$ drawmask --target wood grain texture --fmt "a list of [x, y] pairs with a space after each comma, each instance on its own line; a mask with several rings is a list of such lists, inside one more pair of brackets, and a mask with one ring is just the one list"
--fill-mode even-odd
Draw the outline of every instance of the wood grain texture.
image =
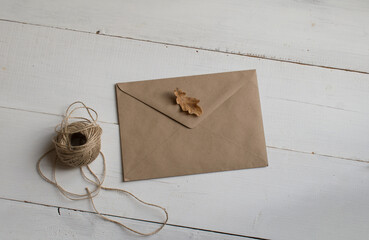
[[[263, 238], [280, 239], [364, 239], [369, 233], [367, 226], [367, 217], [369, 213], [369, 183], [368, 164], [359, 162], [268, 148], [269, 167], [265, 168], [234, 171], [122, 183], [118, 126], [114, 124], [102, 123], [103, 132], [102, 141], [102, 148], [107, 160], [107, 171], [106, 186], [119, 187], [131, 191], [141, 198], [166, 207], [169, 213], [169, 223], [172, 224]], [[0, 197], [70, 208], [92, 211], [89, 201], [71, 201], [65, 198], [52, 186], [43, 181], [35, 170], [36, 161], [43, 152], [50, 147], [50, 139], [53, 134], [53, 128], [62, 118], [58, 116], [0, 108], [0, 143], [2, 155], [0, 168]], [[161, 213], [141, 206], [127, 196], [104, 191], [94, 200], [101, 212], [121, 216], [158, 221], [162, 219]], [[57, 173], [58, 181], [68, 189], [83, 192], [85, 186], [77, 169], [73, 170], [58, 169]], [[99, 158], [91, 165], [95, 172], [101, 170], [101, 162]], [[47, 161], [42, 164], [42, 168], [46, 173], [50, 173], [50, 165]]]
[[[36, 239], [40, 240], [75, 239], [81, 240], [86, 239], [109, 239], [113, 240], [117, 239], [143, 239], [142, 236], [138, 236], [128, 232], [117, 226], [101, 219], [97, 215], [86, 212], [82, 212], [58, 207], [43, 206], [35, 204], [26, 204], [19, 202], [0, 199], [0, 235], [2, 239]], [[144, 238], [149, 240], [168, 239], [188, 240], [186, 239], [203, 240], [221, 239], [226, 240], [246, 240], [252, 238], [234, 236], [184, 228], [170, 226], [166, 226], [164, 230], [155, 235]], [[156, 224], [112, 217], [114, 220], [124, 222], [132, 227], [140, 229], [147, 232], [151, 231], [157, 227]]]
[[83, 0], [69, 1], [27, 0], [1, 0], [0, 18], [8, 20], [45, 25], [55, 27], [117, 36], [198, 48], [237, 54], [345, 69], [369, 73], [369, 13], [369, 2], [364, 0], [338, 1], [331, 0], [319, 1], [274, 1], [270, 0], [254, 1], [239, 0], [175, 1], [162, 0], [156, 1], [136, 1], [132, 0], [103, 2], [98, 0], [90, 1]]
[[[37, 175], [35, 164], [39, 156], [51, 146], [50, 138], [66, 107], [75, 100], [82, 100], [99, 112], [103, 132], [103, 149], [108, 161], [106, 185], [126, 189], [151, 202], [165, 206], [170, 213], [169, 226], [151, 239], [238, 239], [242, 236], [277, 239], [365, 239], [369, 234], [367, 226], [369, 211], [369, 183], [368, 164], [360, 161], [369, 161], [369, 74], [369, 49], [368, 2], [356, 0], [343, 2], [327, 1], [193, 1], [119, 1], [109, 2], [76, 0], [72, 2], [39, 0], [17, 1], [0, 0], [0, 116], [0, 199], [0, 238], [71, 239], [136, 237], [88, 212], [93, 209], [88, 201], [70, 202]], [[121, 162], [114, 90], [114, 83], [121, 82], [238, 70], [257, 69], [270, 166], [266, 168], [225, 172], [124, 183], [121, 178]], [[104, 213], [147, 220], [162, 221], [161, 213], [141, 206], [127, 196], [103, 191], [96, 201], [97, 207]], [[80, 183], [79, 171], [64, 170], [57, 171], [59, 181], [69, 189], [84, 192], [85, 183]], [[119, 218], [134, 226], [149, 230], [153, 224]], [[98, 158], [92, 166], [95, 171], [101, 170], [101, 163]], [[350, 70], [346, 71], [309, 66], [307, 64]], [[50, 171], [50, 164], [46, 161], [42, 166], [45, 171]], [[232, 236], [216, 233], [217, 231], [241, 235]], [[195, 229], [205, 229], [216, 232], [209, 233]], [[301, 63], [305, 65], [287, 63], [282, 61]]]
[[120, 82], [238, 70], [257, 69], [267, 146], [273, 147], [363, 161], [369, 161], [369, 106], [369, 75], [279, 62], [191, 49], [88, 34], [0, 21], [0, 106], [56, 114], [63, 114], [66, 107], [75, 100], [82, 100], [99, 112], [101, 121], [117, 123], [114, 83]]

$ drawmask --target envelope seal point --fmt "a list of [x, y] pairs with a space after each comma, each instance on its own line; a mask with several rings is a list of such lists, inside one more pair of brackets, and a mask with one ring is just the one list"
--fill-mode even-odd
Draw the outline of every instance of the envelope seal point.
[[181, 106], [180, 107], [182, 111], [187, 112], [190, 114], [193, 114], [197, 116], [198, 117], [203, 113], [202, 108], [197, 104], [201, 101], [200, 100], [195, 98], [189, 97], [187, 97], [185, 92], [177, 88], [174, 91], [174, 93], [176, 97], [176, 103]]

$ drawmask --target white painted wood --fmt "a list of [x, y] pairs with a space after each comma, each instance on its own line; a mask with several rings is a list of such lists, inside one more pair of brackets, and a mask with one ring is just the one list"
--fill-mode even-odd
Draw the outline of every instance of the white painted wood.
[[[103, 124], [102, 125], [104, 133], [102, 139], [102, 149], [107, 159], [107, 177], [105, 185], [127, 189], [143, 199], [165, 206], [170, 214], [168, 223], [256, 237], [276, 239], [365, 239], [369, 233], [367, 225], [369, 213], [369, 183], [368, 164], [360, 162], [269, 148], [268, 152], [270, 167], [264, 168], [234, 171], [122, 183], [118, 128], [117, 124]], [[61, 117], [52, 115], [0, 108], [0, 143], [2, 156], [0, 163], [0, 197], [92, 211], [89, 201], [71, 201], [66, 199], [52, 186], [41, 179], [35, 169], [35, 164], [39, 156], [49, 147], [54, 125], [60, 121]], [[127, 197], [104, 191], [96, 199], [96, 205], [104, 213], [159, 221], [162, 216], [157, 212], [138, 205]], [[78, 171], [57, 170], [58, 180], [69, 189], [83, 192], [85, 184], [81, 184]], [[96, 172], [101, 168], [101, 163], [97, 158], [92, 167]], [[46, 162], [41, 166], [44, 171], [49, 172], [51, 167]], [[70, 224], [66, 220], [65, 225]]]
[[[180, 225], [250, 236], [277, 239], [365, 239], [369, 234], [367, 223], [369, 212], [369, 185], [368, 164], [341, 158], [369, 161], [369, 148], [369, 75], [319, 68], [152, 43], [0, 21], [0, 137], [0, 197], [9, 198], [91, 211], [88, 201], [72, 202], [64, 198], [36, 174], [35, 165], [38, 157], [49, 147], [53, 129], [61, 118], [49, 114], [62, 114], [66, 106], [79, 98], [99, 111], [103, 125], [103, 150], [108, 160], [108, 174], [106, 185], [121, 187], [131, 191], [146, 200], [165, 206], [170, 214], [170, 223]], [[344, 68], [360, 71], [368, 71], [368, 45], [366, 3], [355, 1], [343, 3], [319, 2], [250, 2], [246, 1], [195, 3], [199, 6], [191, 12], [194, 18], [178, 17], [188, 14], [192, 2], [183, 2], [180, 9], [170, 2], [166, 5], [150, 2], [116, 2], [114, 6], [93, 2], [50, 2], [33, 0], [25, 2], [1, 2], [0, 18], [92, 32], [99, 29], [102, 33], [196, 47], [247, 54], [260, 54], [264, 57]], [[246, 69], [257, 68], [270, 163], [268, 168], [217, 173], [126, 183], [122, 183], [118, 130], [115, 106], [114, 83], [118, 82]], [[105, 213], [160, 221], [162, 216], [156, 212], [139, 206], [127, 197], [104, 191], [96, 200], [97, 207]], [[91, 214], [66, 211], [72, 215], [52, 226], [62, 226], [50, 232], [58, 238], [83, 238], [100, 219]], [[52, 221], [51, 217], [37, 215], [34, 209], [43, 207], [19, 203], [18, 207], [8, 206], [1, 201], [0, 235], [15, 226], [2, 229], [4, 223], [17, 223], [23, 216], [23, 208], [31, 209], [24, 218], [28, 222], [34, 219], [46, 224]], [[62, 183], [74, 190], [83, 191], [84, 184], [78, 184], [78, 172], [61, 170], [57, 172]], [[24, 231], [5, 236], [37, 238], [37, 221]], [[220, 238], [225, 235], [208, 235], [187, 230], [182, 234], [185, 240], [193, 235], [199, 238]], [[183, 229], [169, 227], [156, 238], [170, 239]], [[92, 237], [101, 238], [122, 230], [104, 223], [100, 229], [112, 229], [101, 236], [96, 231]], [[244, 13], [251, 13], [258, 24], [245, 20]], [[71, 218], [80, 215], [84, 218], [79, 226]], [[14, 210], [13, 222], [3, 217]], [[135, 4], [141, 4], [140, 11], [130, 11]], [[267, 26], [267, 33], [253, 26]], [[94, 169], [102, 168], [100, 162], [94, 162]], [[25, 231], [35, 231], [35, 235], [25, 235]], [[274, 14], [264, 19], [264, 12]], [[277, 29], [277, 24], [284, 24], [285, 28]], [[311, 19], [304, 15], [308, 11], [312, 14]], [[292, 151], [297, 151], [318, 154], [305, 154]], [[214, 21], [216, 12], [220, 20]], [[90, 6], [82, 10], [82, 4]], [[132, 222], [146, 228], [151, 227]], [[242, 26], [236, 20], [245, 22]], [[45, 163], [44, 170], [50, 170]], [[8, 108], [25, 109], [20, 111]]]
[[369, 106], [369, 75], [279, 62], [164, 45], [61, 30], [6, 22], [0, 22], [0, 106], [57, 114], [63, 114], [67, 106], [75, 100], [82, 100], [99, 112], [101, 121], [117, 123], [114, 83], [120, 82], [178, 76], [247, 69], [257, 69], [267, 145], [273, 147], [365, 161], [369, 161]]
[[255, 1], [240, 0], [174, 1], [163, 0], [155, 1], [136, 1], [132, 0], [118, 1], [79, 0], [69, 1], [30, 0], [26, 1], [1, 0], [0, 18], [31, 23], [83, 31], [94, 33], [98, 31], [104, 34], [168, 43], [240, 54], [318, 65], [369, 72], [369, 2], [364, 0], [336, 1], [332, 0], [318, 1], [298, 1], [290, 0], [286, 1], [264, 0]]
[[[1, 239], [43, 239], [47, 240], [51, 239], [55, 240], [60, 239], [76, 239], [80, 240], [85, 239], [108, 239], [112, 240], [131, 239], [143, 239], [143, 237], [130, 233], [116, 225], [101, 219], [94, 214], [53, 207], [49, 207], [32, 204], [23, 204], [19, 202], [4, 200], [0, 200], [0, 235]], [[212, 239], [235, 240], [246, 240], [251, 238], [234, 236], [171, 226], [167, 226], [164, 230], [155, 235], [144, 238], [149, 240], [162, 239], [172, 239], [185, 240], [189, 239], [208, 240]], [[132, 227], [148, 232], [152, 231], [158, 225], [150, 223], [112, 217], [112, 219], [128, 224]]]

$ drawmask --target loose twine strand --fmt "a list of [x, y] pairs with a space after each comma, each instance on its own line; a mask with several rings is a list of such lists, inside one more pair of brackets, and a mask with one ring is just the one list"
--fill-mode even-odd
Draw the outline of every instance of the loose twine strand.
[[[122, 189], [106, 187], [102, 185], [105, 179], [106, 173], [106, 162], [104, 154], [100, 151], [101, 147], [101, 139], [102, 129], [97, 123], [98, 116], [97, 112], [80, 101], [76, 101], [67, 108], [65, 116], [61, 123], [54, 128], [57, 134], [52, 140], [54, 144], [54, 148], [48, 151], [41, 156], [37, 163], [37, 170], [41, 177], [47, 182], [53, 185], [66, 197], [71, 200], [77, 200], [90, 199], [93, 208], [100, 217], [106, 220], [119, 225], [128, 230], [143, 236], [149, 236], [157, 233], [167, 224], [168, 216], [166, 209], [158, 205], [146, 202], [140, 199], [130, 192]], [[124, 193], [129, 195], [142, 204], [161, 209], [165, 214], [165, 220], [160, 227], [153, 231], [148, 233], [144, 233], [133, 229], [119, 222], [106, 217], [98, 211], [94, 203], [93, 198], [97, 196], [101, 189]], [[82, 177], [96, 187], [91, 191], [86, 187], [86, 194], [79, 194], [71, 192], [62, 187], [57, 181], [56, 176], [56, 164], [60, 164], [71, 167], [79, 167]], [[47, 155], [55, 150], [56, 153], [52, 167], [52, 178], [50, 179], [44, 175], [40, 167], [41, 162]], [[88, 165], [96, 159], [100, 153], [102, 157], [103, 163], [103, 172], [100, 180]], [[82, 117], [73, 117], [71, 116], [77, 109], [85, 109], [89, 115], [90, 119]], [[72, 143], [73, 134], [80, 134], [85, 137], [86, 141], [76, 145]], [[84, 165], [93, 177], [93, 179], [88, 178], [83, 169]], [[68, 122], [72, 119], [80, 120], [70, 123]], [[83, 105], [76, 108], [77, 104]]]

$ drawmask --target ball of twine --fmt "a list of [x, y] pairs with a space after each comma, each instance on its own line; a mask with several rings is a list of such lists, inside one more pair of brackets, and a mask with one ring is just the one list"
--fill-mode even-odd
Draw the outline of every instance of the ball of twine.
[[[98, 157], [101, 147], [101, 139], [102, 129], [96, 122], [98, 117], [97, 113], [92, 109], [80, 102], [84, 107], [76, 107], [72, 109], [68, 108], [66, 112], [66, 115], [61, 124], [56, 127], [57, 134], [53, 139], [57, 158], [57, 162], [63, 165], [71, 167], [79, 167], [88, 165]], [[71, 116], [74, 111], [82, 108], [86, 110], [91, 119], [80, 117], [73, 117]], [[82, 121], [77, 121], [70, 123], [68, 122], [72, 119], [79, 119]], [[92, 113], [94, 113], [94, 117]]]
[[[93, 208], [98, 215], [102, 218], [118, 225], [140, 235], [147, 236], [155, 234], [161, 230], [167, 223], [168, 219], [168, 214], [165, 208], [158, 205], [146, 202], [140, 199], [130, 192], [122, 189], [102, 186], [106, 174], [105, 170], [106, 166], [105, 158], [102, 152], [100, 152], [101, 144], [101, 138], [102, 130], [97, 123], [98, 113], [93, 109], [88, 107], [83, 103], [78, 101], [71, 104], [67, 110], [64, 118], [60, 124], [54, 129], [57, 133], [53, 140], [55, 148], [48, 151], [41, 156], [37, 162], [37, 171], [44, 180], [53, 185], [66, 197], [72, 200], [77, 200], [90, 199]], [[165, 220], [160, 227], [153, 231], [148, 233], [144, 233], [131, 228], [122, 223], [106, 217], [98, 211], [92, 198], [96, 197], [101, 189], [124, 193], [132, 197], [139, 202], [148, 206], [160, 209], [165, 213]], [[81, 194], [68, 191], [58, 183], [55, 172], [56, 168], [56, 162], [71, 167], [79, 167], [83, 178], [94, 185], [95, 189], [91, 191], [86, 187], [86, 194]], [[52, 178], [46, 177], [40, 167], [42, 159], [54, 150], [57, 151], [52, 170]], [[92, 171], [88, 164], [95, 160], [100, 153], [103, 160], [103, 172], [100, 178]], [[79, 109], [85, 109], [89, 115], [90, 119], [82, 117], [71, 117], [72, 113]], [[84, 172], [83, 165], [93, 177], [93, 179], [89, 178]], [[74, 119], [78, 120], [70, 123], [68, 121]], [[79, 103], [83, 106], [74, 107]]]

